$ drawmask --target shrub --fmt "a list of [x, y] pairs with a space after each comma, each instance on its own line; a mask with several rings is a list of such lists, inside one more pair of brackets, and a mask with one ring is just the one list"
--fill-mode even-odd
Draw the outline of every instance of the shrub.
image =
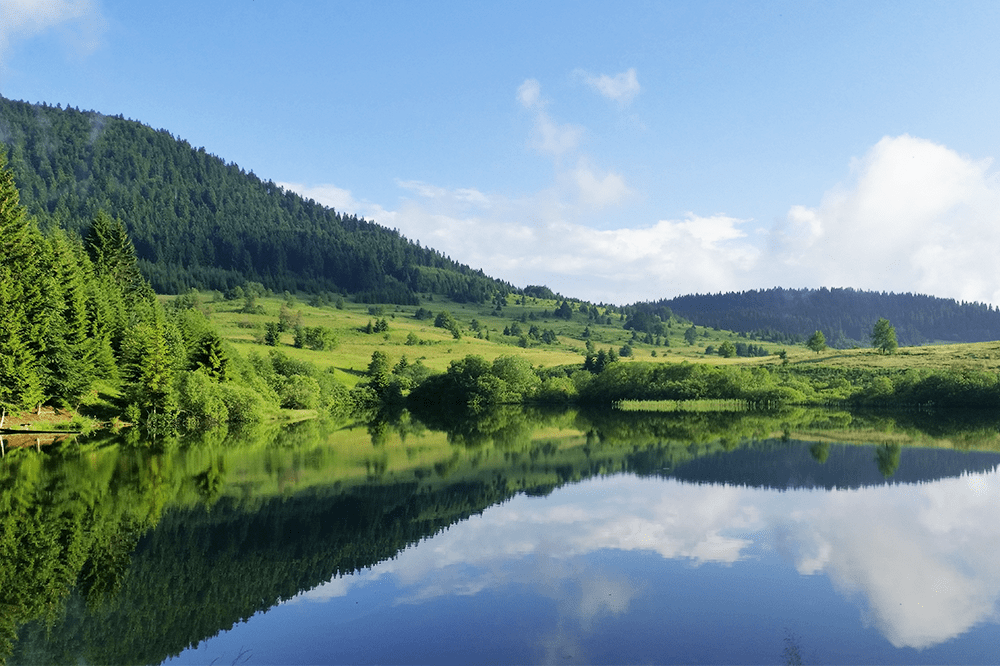
[[227, 405], [223, 399], [220, 385], [207, 376], [202, 370], [185, 372], [181, 378], [180, 387], [180, 408], [185, 416], [185, 420], [195, 427], [225, 423], [229, 420], [229, 413]]
[[219, 386], [221, 397], [228, 411], [228, 418], [230, 422], [241, 423], [256, 423], [262, 420], [266, 411], [266, 402], [258, 393], [249, 388], [228, 383]]
[[319, 383], [312, 377], [304, 375], [294, 375], [286, 379], [279, 394], [281, 398], [281, 407], [291, 409], [315, 409], [319, 404], [321, 391]]

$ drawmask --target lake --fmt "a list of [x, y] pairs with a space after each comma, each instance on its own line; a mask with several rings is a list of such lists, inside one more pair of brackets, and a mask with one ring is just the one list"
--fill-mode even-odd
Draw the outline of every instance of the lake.
[[777, 414], [707, 413], [681, 414], [545, 413], [509, 408], [458, 421], [401, 416], [353, 428], [318, 422], [155, 442], [101, 439], [8, 453], [0, 468], [2, 552], [16, 562], [0, 590], [0, 628], [9, 638], [8, 663], [324, 664], [333, 663], [997, 663], [998, 649], [1000, 424], [975, 415], [914, 413], [899, 415], [793, 410]]

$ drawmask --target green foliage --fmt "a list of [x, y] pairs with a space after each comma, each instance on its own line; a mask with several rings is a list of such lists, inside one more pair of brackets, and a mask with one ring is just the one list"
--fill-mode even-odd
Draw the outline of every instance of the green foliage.
[[322, 351], [336, 348], [338, 343], [338, 339], [334, 331], [328, 328], [321, 326], [302, 326], [300, 325], [295, 328], [294, 346], [298, 348], [307, 348], [317, 351]]
[[721, 294], [686, 295], [653, 303], [636, 304], [637, 308], [650, 312], [667, 307], [700, 325], [744, 333], [757, 340], [766, 340], [791, 345], [803, 342], [816, 330], [825, 331], [828, 346], [844, 349], [866, 345], [874, 323], [880, 315], [895, 322], [899, 344], [909, 346], [944, 340], [956, 342], [994, 341], [1000, 338], [1000, 310], [986, 303], [964, 302], [912, 293], [871, 292], [846, 288], [796, 289], [774, 288]]
[[319, 383], [314, 377], [297, 374], [287, 378], [282, 384], [280, 394], [282, 407], [290, 409], [315, 409], [320, 405], [321, 391]]
[[266, 322], [265, 324], [264, 343], [268, 346], [277, 346], [280, 341], [281, 328], [279, 322]]
[[200, 369], [210, 378], [218, 382], [224, 381], [228, 378], [229, 364], [229, 358], [224, 348], [224, 344], [220, 336], [215, 331], [208, 331], [202, 337], [193, 351], [191, 358], [190, 368], [194, 370]]
[[483, 409], [490, 405], [505, 404], [517, 404], [533, 398], [541, 385], [541, 380], [525, 359], [517, 356], [500, 356], [491, 364], [480, 356], [470, 355], [460, 360], [452, 361], [446, 373], [431, 376], [417, 386], [410, 395], [410, 403], [420, 408], [455, 406], [464, 407], [474, 411]]
[[825, 336], [821, 331], [817, 330], [807, 341], [806, 344], [807, 348], [817, 353], [819, 353], [825, 350], [827, 346]]
[[[490, 303], [496, 294], [513, 290], [510, 286], [412, 242], [397, 232], [352, 215], [342, 214], [260, 178], [168, 134], [122, 118], [0, 99], [0, 126], [9, 141], [13, 167], [29, 212], [47, 224], [63, 224], [81, 236], [87, 231], [85, 221], [104, 208], [111, 220], [124, 219], [137, 249], [138, 266], [160, 293], [184, 293], [192, 287], [228, 292], [247, 281], [257, 281], [276, 292], [353, 293], [359, 302], [418, 304], [417, 293], [439, 293], [463, 302]], [[108, 243], [120, 239], [112, 228]]]
[[182, 421], [188, 429], [198, 429], [222, 424], [228, 422], [230, 417], [223, 391], [217, 381], [202, 371], [190, 371], [182, 374], [180, 383], [179, 396], [179, 407]]
[[229, 423], [258, 423], [263, 420], [267, 410], [266, 403], [259, 393], [250, 388], [231, 383], [226, 383], [218, 386], [220, 395], [225, 406]]
[[177, 406], [174, 384], [173, 357], [167, 345], [166, 331], [167, 325], [157, 305], [152, 321], [142, 321], [129, 331], [123, 344], [122, 353], [125, 365], [124, 377], [125, 381], [124, 392], [125, 403], [138, 405], [143, 417], [147, 419], [154, 414], [172, 414], [176, 412]]
[[891, 354], [896, 352], [898, 346], [895, 329], [886, 318], [880, 318], [874, 326], [870, 336], [872, 345], [876, 349], [883, 354]]
[[449, 311], [442, 311], [435, 317], [434, 326], [438, 328], [451, 329], [458, 325]]
[[734, 358], [737, 354], [735, 345], [730, 341], [726, 340], [719, 345], [718, 352], [719, 356], [726, 358]]
[[596, 374], [603, 372], [610, 364], [618, 361], [618, 355], [612, 347], [607, 350], [601, 349], [596, 352], [590, 351], [586, 354], [583, 369]]

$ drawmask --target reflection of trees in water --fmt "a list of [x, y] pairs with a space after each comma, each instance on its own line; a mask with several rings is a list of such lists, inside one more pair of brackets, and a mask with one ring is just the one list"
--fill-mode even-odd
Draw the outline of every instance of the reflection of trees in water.
[[898, 444], [884, 444], [877, 447], [875, 459], [880, 473], [887, 479], [893, 476], [896, 472], [899, 466], [901, 454], [901, 446]]
[[810, 446], [810, 453], [815, 460], [821, 464], [825, 463], [828, 459], [830, 450], [830, 444], [825, 442], [821, 443], [816, 443]]
[[800, 666], [804, 663], [802, 657], [799, 644], [800, 640], [799, 637], [790, 631], [786, 630], [786, 635], [784, 639], [784, 648], [782, 652], [782, 662], [787, 666]]
[[[341, 487], [331, 460], [311, 453], [337, 450], [332, 426], [315, 420], [277, 431], [258, 428], [239, 439], [217, 431], [183, 442], [160, 439], [154, 448], [126, 446], [93, 448], [81, 455], [74, 449], [9, 453], [0, 467], [0, 520], [0, 632], [12, 640], [19, 625], [65, 607], [67, 615], [51, 632], [39, 630], [36, 635], [56, 636], [56, 663], [87, 652], [95, 662], [155, 661], [316, 584], [394, 556], [401, 549], [519, 492], [547, 494], [567, 482], [618, 471], [686, 478], [677, 471], [699, 468], [699, 482], [739, 481], [767, 487], [812, 474], [823, 485], [819, 471], [842, 463], [845, 451], [887, 478], [912, 470], [950, 474], [952, 469], [922, 450], [909, 450], [906, 469], [898, 470], [902, 448], [897, 444], [877, 448], [873, 467], [871, 449], [816, 443], [808, 448], [776, 438], [782, 432], [834, 431], [841, 426], [898, 433], [917, 419], [801, 409], [770, 413], [645, 413], [548, 411], [500, 405], [473, 418], [468, 415], [399, 412], [366, 425], [377, 450], [363, 461], [368, 484]], [[400, 483], [387, 453], [392, 432], [401, 438], [430, 429], [446, 431], [453, 446], [442, 457], [406, 474], [409, 483]], [[236, 503], [231, 487], [246, 483], [226, 467], [230, 450], [266, 461], [260, 465], [277, 481], [276, 496], [263, 496]], [[306, 456], [309, 469], [329, 473], [328, 486], [300, 490], [282, 476], [300, 469]], [[577, 433], [567, 446], [534, 434], [542, 427]], [[981, 441], [990, 426], [978, 420], [967, 441]], [[962, 436], [954, 419], [937, 428], [954, 440]], [[986, 454], [961, 454], [962, 464], [969, 466]], [[731, 467], [746, 476], [748, 454], [754, 454], [750, 476], [735, 477]], [[148, 636], [151, 625], [169, 627], [162, 636]]]

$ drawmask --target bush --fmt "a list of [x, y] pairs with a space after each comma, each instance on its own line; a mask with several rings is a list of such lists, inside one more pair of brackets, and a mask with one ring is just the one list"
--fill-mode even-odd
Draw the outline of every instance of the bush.
[[221, 397], [228, 411], [228, 418], [230, 422], [241, 423], [256, 423], [262, 421], [267, 408], [266, 402], [258, 393], [249, 388], [228, 383], [220, 385]]
[[294, 375], [287, 378], [279, 392], [281, 399], [281, 407], [289, 409], [315, 409], [319, 404], [321, 391], [319, 383], [312, 377], [304, 375]]
[[229, 421], [229, 410], [223, 399], [220, 385], [207, 376], [202, 370], [184, 372], [181, 378], [179, 396], [180, 408], [189, 427], [203, 427], [207, 425], [217, 425]]

